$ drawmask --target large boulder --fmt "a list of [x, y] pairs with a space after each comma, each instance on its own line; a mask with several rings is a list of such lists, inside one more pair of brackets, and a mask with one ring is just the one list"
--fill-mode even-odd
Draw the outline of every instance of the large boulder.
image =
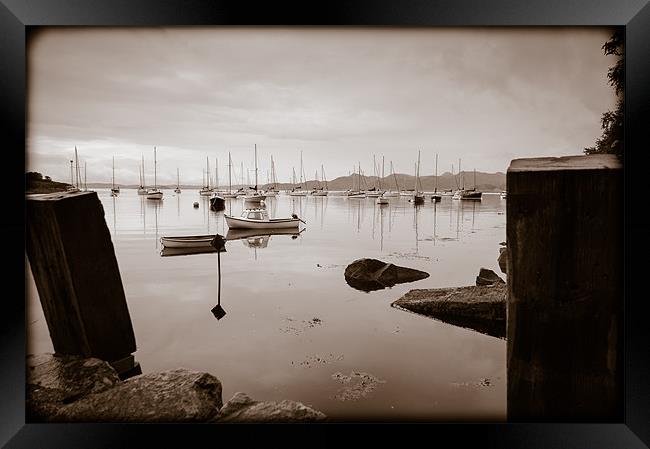
[[220, 423], [282, 423], [315, 422], [326, 419], [326, 415], [299, 402], [288, 400], [284, 400], [280, 402], [264, 402], [254, 401], [244, 393], [237, 392], [221, 409], [212, 421]]
[[411, 290], [390, 305], [401, 308], [458, 326], [472, 329], [495, 337], [506, 338], [506, 302], [507, 288], [503, 282], [487, 286], [475, 286], [429, 289], [417, 289]]
[[500, 284], [505, 284], [505, 281], [498, 276], [494, 271], [484, 268], [480, 268], [479, 274], [476, 279], [476, 285], [478, 286]]
[[29, 421], [46, 421], [52, 416], [63, 406], [85, 396], [107, 390], [120, 383], [119, 375], [107, 362], [94, 358], [84, 358], [80, 356], [45, 354], [27, 355], [26, 413]]
[[214, 417], [222, 406], [222, 387], [220, 381], [210, 374], [181, 368], [163, 372], [145, 374], [133, 377], [105, 391], [89, 395], [59, 409], [50, 421], [59, 422], [205, 422]]
[[428, 273], [419, 270], [403, 267], [388, 263], [376, 259], [364, 258], [356, 260], [346, 267], [344, 275], [347, 283], [354, 288], [367, 292], [393, 286], [397, 284], [416, 281], [429, 277]]

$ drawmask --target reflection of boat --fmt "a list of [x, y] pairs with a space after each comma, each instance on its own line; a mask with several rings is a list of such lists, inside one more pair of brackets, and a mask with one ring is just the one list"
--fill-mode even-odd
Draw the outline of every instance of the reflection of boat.
[[204, 254], [217, 252], [217, 249], [211, 246], [200, 247], [190, 248], [183, 248], [171, 247], [163, 246], [160, 255], [164, 257], [171, 256], [187, 255], [200, 254]]
[[284, 235], [297, 236], [303, 231], [298, 231], [294, 229], [272, 228], [262, 230], [262, 232], [256, 229], [229, 229], [225, 237], [227, 241], [234, 240], [245, 239], [253, 237], [257, 237], [263, 235]]
[[161, 237], [160, 241], [163, 246], [170, 248], [197, 248], [212, 247], [212, 242], [216, 235], [197, 235], [195, 236], [183, 236]]
[[268, 213], [265, 209], [258, 209], [244, 209], [240, 217], [236, 217], [225, 214], [226, 223], [230, 229], [263, 229], [265, 230], [282, 228], [280, 229], [298, 228], [301, 221], [303, 221], [294, 214], [289, 218], [269, 218]]

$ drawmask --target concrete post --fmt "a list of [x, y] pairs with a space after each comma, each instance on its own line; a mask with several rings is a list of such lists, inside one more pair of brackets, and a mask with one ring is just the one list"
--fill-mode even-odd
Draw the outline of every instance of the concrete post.
[[621, 421], [623, 409], [623, 372], [623, 171], [619, 161], [613, 154], [554, 158], [516, 159], [512, 161], [507, 173], [508, 304], [507, 329], [508, 421], [591, 421]]

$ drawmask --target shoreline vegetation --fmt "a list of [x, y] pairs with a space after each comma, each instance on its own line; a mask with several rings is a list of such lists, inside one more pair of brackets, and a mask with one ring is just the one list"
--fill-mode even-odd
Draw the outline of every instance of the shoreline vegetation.
[[26, 175], [25, 194], [42, 194], [66, 191], [72, 187], [70, 184], [53, 181], [49, 176], [44, 176], [40, 173], [36, 172], [28, 172]]

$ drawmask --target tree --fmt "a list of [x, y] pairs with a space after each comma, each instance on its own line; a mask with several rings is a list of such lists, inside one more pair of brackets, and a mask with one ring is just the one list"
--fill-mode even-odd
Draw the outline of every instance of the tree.
[[602, 47], [604, 54], [618, 56], [616, 63], [609, 68], [607, 76], [609, 84], [613, 87], [618, 98], [615, 111], [608, 111], [602, 114], [601, 121], [602, 134], [596, 141], [594, 146], [583, 149], [586, 154], [610, 153], [623, 156], [624, 106], [624, 80], [625, 76], [624, 69], [624, 32], [622, 28], [618, 28], [609, 39]]

